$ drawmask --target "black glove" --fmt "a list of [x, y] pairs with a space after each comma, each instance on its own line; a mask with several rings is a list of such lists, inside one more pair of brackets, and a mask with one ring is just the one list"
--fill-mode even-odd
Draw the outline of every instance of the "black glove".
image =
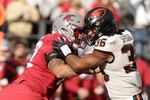
[[48, 54], [44, 53], [44, 54], [46, 61], [47, 65], [49, 62], [49, 61], [55, 58], [62, 58], [59, 54], [58, 52], [54, 51], [52, 52], [51, 52]]
[[71, 42], [73, 43], [69, 43], [68, 45], [72, 51], [74, 51], [78, 50], [79, 45], [77, 43]]
[[63, 37], [60, 36], [60, 40], [62, 41], [56, 41], [54, 40], [52, 44], [53, 46], [53, 50], [58, 52], [60, 57], [61, 56], [63, 56], [61, 57], [66, 58], [66, 56], [72, 53], [72, 52], [69, 46], [63, 38]]

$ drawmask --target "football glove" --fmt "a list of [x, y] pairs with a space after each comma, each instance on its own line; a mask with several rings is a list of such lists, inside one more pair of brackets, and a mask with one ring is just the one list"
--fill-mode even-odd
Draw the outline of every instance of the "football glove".
[[72, 52], [69, 46], [63, 38], [63, 37], [60, 36], [60, 40], [62, 41], [56, 41], [54, 40], [52, 44], [53, 46], [53, 50], [58, 52], [60, 57], [61, 56], [63, 56], [61, 57], [66, 58], [67, 56], [68, 55], [72, 53]]

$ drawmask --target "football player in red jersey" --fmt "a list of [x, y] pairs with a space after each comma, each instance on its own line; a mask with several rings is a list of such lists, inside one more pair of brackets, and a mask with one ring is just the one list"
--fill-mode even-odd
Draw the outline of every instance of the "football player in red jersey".
[[62, 41], [53, 41], [54, 49], [55, 51], [60, 52], [60, 55], [64, 57], [67, 64], [71, 66], [73, 70], [74, 70], [78, 73], [81, 73], [90, 68], [91, 69], [97, 68], [98, 65], [104, 75], [105, 83], [109, 95], [111, 99], [112, 100], [146, 100], [143, 98], [142, 91], [142, 85], [140, 77], [138, 72], [136, 69], [135, 57], [133, 43], [134, 40], [131, 33], [128, 30], [118, 29], [116, 23], [114, 16], [111, 10], [108, 9], [103, 7], [98, 7], [89, 11], [86, 15], [84, 21], [85, 32], [86, 37], [84, 38], [87, 43], [88, 44], [93, 48], [93, 52], [90, 53], [83, 56], [84, 57], [79, 57], [72, 53], [70, 49], [68, 50], [69, 47], [65, 41], [61, 38]]
[[[0, 93], [0, 100], [48, 100], [58, 87], [64, 78], [69, 78], [77, 75], [69, 66], [64, 63], [64, 61], [58, 58], [57, 52], [53, 51], [53, 48], [52, 41], [60, 41], [60, 36], [64, 38], [68, 43], [75, 40], [75, 36], [74, 33], [78, 27], [82, 27], [83, 23], [82, 22], [82, 18], [79, 14], [71, 13], [67, 12], [60, 15], [56, 18], [56, 20], [53, 25], [53, 30], [55, 34], [48, 34], [44, 36], [37, 42], [36, 47], [31, 58], [27, 65], [27, 67], [24, 73], [18, 78], [10, 84], [2, 91]], [[66, 53], [68, 52], [70, 51], [66, 51]]]

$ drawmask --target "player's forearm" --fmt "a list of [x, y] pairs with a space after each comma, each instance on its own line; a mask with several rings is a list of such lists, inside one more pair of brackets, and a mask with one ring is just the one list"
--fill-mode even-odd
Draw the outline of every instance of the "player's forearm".
[[71, 54], [67, 56], [65, 60], [66, 60], [67, 64], [76, 72], [79, 72], [80, 69], [82, 69], [82, 67], [79, 60], [80, 58], [78, 56]]
[[[99, 68], [96, 67], [104, 63], [105, 63], [105, 62], [107, 58], [107, 56], [105, 55], [101, 55], [103, 54], [99, 55], [98, 56], [97, 52], [92, 52], [94, 53], [87, 54], [82, 57], [81, 58], [73, 54], [69, 54], [66, 58], [67, 59], [65, 59], [68, 65], [71, 66], [71, 67], [75, 72], [80, 73], [86, 73], [84, 72], [88, 73], [86, 71], [90, 71], [89, 73], [91, 73], [90, 68], [91, 69], [93, 69], [97, 68], [96, 72], [100, 72]], [[91, 72], [94, 73], [94, 71]]]
[[77, 76], [78, 75], [72, 68], [71, 69], [69, 65], [64, 65], [66, 66], [61, 66], [66, 68], [62, 68], [61, 72], [59, 73], [61, 73], [61, 77], [66, 78], [71, 78]]
[[73, 54], [71, 54], [67, 56], [66, 59], [67, 64], [76, 72], [80, 74], [81, 73], [87, 73], [88, 72], [90, 67], [92, 66], [93, 68], [92, 64], [91, 66], [89, 62], [85, 62], [84, 60], [77, 56]]
[[64, 63], [64, 61], [60, 59], [52, 59], [48, 64], [48, 68], [50, 72], [54, 74], [57, 78], [70, 78], [78, 75], [74, 70], [73, 71], [71, 67], [70, 69], [70, 66]]

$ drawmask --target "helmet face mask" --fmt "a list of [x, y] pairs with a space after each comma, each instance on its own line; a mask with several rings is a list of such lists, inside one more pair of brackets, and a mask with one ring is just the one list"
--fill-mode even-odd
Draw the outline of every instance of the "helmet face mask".
[[76, 37], [77, 33], [76, 35], [77, 31], [77, 29], [83, 27], [83, 22], [82, 18], [79, 14], [75, 13], [67, 12], [65, 13], [63, 13], [57, 17], [53, 24], [53, 28], [52, 29], [55, 33], [57, 32], [61, 34], [64, 34], [71, 42], [75, 41], [77, 36]]
[[103, 35], [102, 34], [101, 31], [100, 33], [97, 27], [84, 27], [85, 32], [84, 30], [83, 34], [84, 33], [83, 37], [84, 35], [84, 40], [86, 41], [89, 46], [90, 46], [94, 45], [95, 41], [96, 40]]

